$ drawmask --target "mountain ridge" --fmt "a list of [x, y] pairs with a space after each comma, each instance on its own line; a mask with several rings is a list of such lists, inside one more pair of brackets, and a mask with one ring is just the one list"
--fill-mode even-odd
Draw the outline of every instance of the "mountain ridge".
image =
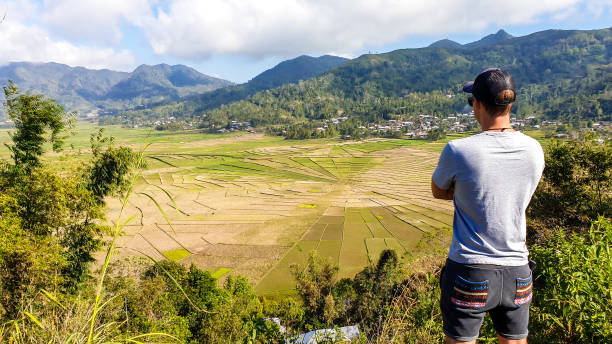
[[210, 109], [226, 104], [244, 99], [260, 91], [268, 90], [288, 84], [297, 83], [301, 80], [305, 81], [320, 75], [351, 60], [345, 58], [331, 55], [323, 55], [318, 57], [314, 57], [306, 55], [302, 55], [295, 58], [283, 61], [271, 68], [264, 71], [245, 83], [219, 89], [191, 97], [182, 102], [193, 103], [187, 106], [195, 107], [193, 111], [202, 111]]
[[490, 45], [495, 44], [511, 39], [515, 37], [505, 31], [505, 30], [501, 29], [494, 34], [490, 34], [486, 36], [479, 40], [469, 43], [465, 44], [464, 47], [469, 48], [473, 48], [482, 47]]
[[228, 120], [249, 121], [254, 125], [286, 125], [331, 118], [342, 113], [373, 121], [391, 116], [398, 111], [443, 116], [461, 111], [466, 105], [460, 86], [471, 79], [485, 68], [498, 67], [508, 70], [514, 77], [518, 87], [516, 109], [521, 116], [537, 115], [548, 119], [579, 120], [584, 119], [609, 120], [612, 113], [612, 88], [609, 82], [612, 78], [612, 29], [596, 30], [546, 30], [519, 37], [509, 38], [503, 31], [470, 48], [431, 47], [412, 49], [401, 49], [381, 54], [364, 54], [303, 83], [286, 85], [267, 91], [254, 94], [243, 100], [212, 109], [206, 109], [206, 104], [179, 102], [170, 107], [163, 107], [125, 113], [128, 117], [149, 118], [157, 113], [174, 114], [194, 118], [200, 116], [202, 126], [212, 128], [226, 125]]
[[428, 47], [433, 47], [452, 48], [461, 48], [464, 46], [463, 45], [459, 43], [449, 39], [441, 39], [428, 45]]
[[32, 62], [12, 62], [0, 67], [0, 80], [4, 81], [13, 80], [22, 91], [30, 91], [40, 93], [56, 100], [70, 110], [76, 110], [82, 112], [87, 112], [97, 109], [105, 111], [113, 111], [122, 110], [130, 107], [150, 104], [168, 99], [176, 100], [189, 95], [208, 91], [221, 87], [232, 85], [229, 81], [205, 75], [188, 66], [178, 65], [171, 66], [166, 64], [150, 65], [142, 64], [130, 72], [123, 72], [106, 69], [91, 69], [79, 66], [74, 67], [64, 64], [53, 62], [40, 63]]
[[295, 58], [283, 61], [279, 63], [275, 66], [257, 75], [247, 83], [262, 89], [269, 88], [274, 88], [289, 83], [294, 83], [300, 80], [307, 80], [314, 76], [319, 75], [349, 60], [346, 58], [330, 55], [323, 55], [318, 57], [314, 57], [307, 55], [302, 55]]
[[488, 35], [476, 41], [464, 44], [459, 43], [449, 39], [442, 39], [432, 43], [426, 47], [428, 48], [436, 47], [445, 48], [474, 48], [487, 46], [499, 43], [509, 39], [515, 38], [516, 37], [501, 29], [496, 32], [496, 33]]

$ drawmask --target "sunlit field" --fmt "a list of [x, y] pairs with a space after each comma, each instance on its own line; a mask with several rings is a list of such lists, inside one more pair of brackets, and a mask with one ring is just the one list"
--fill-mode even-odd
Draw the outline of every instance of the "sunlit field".
[[[219, 280], [232, 273], [247, 276], [259, 294], [270, 295], [291, 292], [294, 288], [290, 266], [303, 263], [311, 249], [340, 266], [340, 277], [351, 277], [376, 260], [384, 249], [395, 249], [405, 261], [434, 250], [446, 249], [450, 239], [453, 209], [452, 202], [433, 199], [430, 190], [430, 178], [445, 142], [458, 136], [449, 135], [445, 141], [396, 140], [380, 139], [352, 142], [329, 139], [293, 141], [256, 134], [203, 134], [195, 132], [166, 132], [105, 126], [105, 133], [116, 138], [116, 144], [128, 145], [137, 151], [144, 150], [147, 166], [138, 180], [128, 203], [127, 216], [136, 215], [121, 237], [115, 260], [136, 255], [146, 255], [159, 260], [167, 259], [209, 270]], [[89, 155], [89, 135], [99, 129], [91, 123], [79, 123], [67, 141], [63, 154], [49, 154], [47, 158], [57, 160], [57, 168], [78, 168], [80, 162]], [[117, 220], [121, 204], [118, 199], [109, 199], [107, 217], [110, 224]], [[4, 130], [0, 133], [3, 143], [9, 139]], [[1, 155], [8, 157], [8, 150], [3, 146]]]

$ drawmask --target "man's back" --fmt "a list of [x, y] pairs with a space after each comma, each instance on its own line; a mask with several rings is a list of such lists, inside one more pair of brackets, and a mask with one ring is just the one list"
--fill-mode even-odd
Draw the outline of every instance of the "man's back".
[[449, 258], [459, 263], [470, 264], [489, 264], [515, 266], [526, 264], [528, 253], [525, 244], [526, 221], [525, 210], [538, 183], [544, 167], [544, 158], [541, 146], [537, 141], [519, 132], [484, 132], [470, 137], [449, 142], [442, 153], [438, 167], [433, 176], [434, 181], [441, 189], [446, 189], [454, 183], [454, 197], [455, 209], [453, 239], [450, 249]]

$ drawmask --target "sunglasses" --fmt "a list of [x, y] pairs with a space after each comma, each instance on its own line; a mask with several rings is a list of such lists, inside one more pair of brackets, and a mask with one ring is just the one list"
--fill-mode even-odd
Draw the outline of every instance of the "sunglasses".
[[474, 98], [473, 96], [469, 96], [467, 100], [470, 107], [473, 107], [473, 102]]

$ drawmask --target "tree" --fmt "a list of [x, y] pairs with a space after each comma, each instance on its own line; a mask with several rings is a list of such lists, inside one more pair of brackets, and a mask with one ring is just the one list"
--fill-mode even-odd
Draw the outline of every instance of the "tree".
[[54, 151], [60, 151], [66, 137], [62, 135], [67, 128], [71, 126], [72, 121], [62, 106], [47, 98], [42, 95], [21, 94], [14, 82], [10, 81], [8, 85], [3, 87], [6, 99], [5, 106], [9, 118], [14, 122], [15, 132], [11, 134], [12, 144], [6, 144], [11, 153], [15, 167], [24, 169], [27, 173], [32, 167], [40, 166], [40, 157], [43, 153], [43, 147], [44, 143], [50, 143]]
[[63, 259], [60, 248], [55, 239], [50, 237], [40, 238], [24, 230], [21, 225], [22, 221], [18, 214], [19, 205], [16, 199], [8, 194], [0, 193], [0, 319], [13, 319], [24, 306], [29, 297], [37, 292], [39, 288], [46, 287], [55, 280], [61, 281], [58, 267], [63, 266]]
[[131, 169], [143, 167], [141, 162], [141, 166], [137, 166], [139, 161], [139, 156], [127, 147], [114, 147], [114, 137], [104, 137], [104, 130], [102, 127], [97, 134], [92, 134], [90, 138], [93, 159], [85, 172], [83, 177], [86, 182], [87, 189], [91, 191], [99, 203], [103, 203], [105, 197], [117, 192], [119, 193], [124, 192], [128, 181], [126, 177]]
[[309, 255], [308, 259], [305, 265], [292, 265], [291, 270], [297, 282], [296, 288], [306, 307], [306, 318], [312, 321], [314, 326], [327, 325], [332, 324], [337, 315], [333, 308], [335, 308], [332, 292], [334, 286], [337, 273], [339, 269], [337, 265], [332, 264], [324, 258], [319, 256], [316, 251], [312, 251]]
[[[130, 148], [114, 147], [112, 138], [105, 138], [102, 131], [92, 137], [92, 150], [94, 157], [79, 173], [61, 173], [41, 162], [44, 144], [51, 144], [55, 151], [60, 151], [65, 138], [64, 133], [71, 125], [72, 120], [61, 106], [41, 95], [21, 94], [13, 82], [4, 88], [6, 99], [6, 109], [15, 124], [15, 131], [11, 136], [12, 143], [7, 145], [12, 154], [13, 162], [0, 166], [0, 195], [10, 195], [16, 203], [15, 214], [19, 221], [17, 230], [0, 233], [4, 235], [0, 240], [9, 240], [9, 234], [18, 231], [32, 241], [32, 247], [39, 247], [43, 242], [51, 245], [49, 252], [62, 252], [62, 263], [54, 266], [62, 273], [55, 283], [72, 292], [76, 291], [80, 283], [85, 280], [89, 272], [89, 265], [93, 260], [93, 253], [101, 246], [101, 236], [107, 227], [103, 224], [104, 214], [104, 197], [124, 190], [129, 172], [136, 166], [137, 156]], [[32, 253], [31, 258], [44, 257], [46, 250]], [[10, 264], [6, 258], [0, 256], [0, 263]], [[31, 283], [22, 279], [25, 289]]]
[[394, 295], [397, 285], [400, 281], [401, 275], [398, 270], [400, 266], [397, 254], [394, 250], [383, 250], [376, 265], [367, 267], [359, 273], [351, 280], [343, 279], [334, 290], [334, 295], [340, 308], [345, 309], [342, 313], [341, 322], [347, 325], [357, 321], [365, 333], [374, 334], [382, 325], [388, 308], [386, 308]]

